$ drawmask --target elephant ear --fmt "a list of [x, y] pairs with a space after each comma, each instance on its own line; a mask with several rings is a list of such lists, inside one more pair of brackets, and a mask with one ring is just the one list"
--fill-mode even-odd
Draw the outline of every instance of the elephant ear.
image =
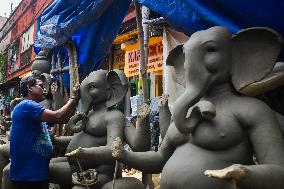
[[108, 86], [109, 90], [109, 95], [106, 104], [107, 107], [109, 107], [113, 106], [122, 100], [126, 94], [128, 89], [128, 83], [127, 79], [125, 75], [122, 71], [118, 70], [115, 70], [108, 72], [107, 77]]
[[272, 29], [266, 28], [255, 27], [246, 29], [239, 32], [233, 37], [232, 52], [232, 82], [236, 90], [240, 92], [249, 95], [253, 93], [248, 91], [250, 85], [263, 79], [270, 74], [276, 62], [278, 56], [281, 50], [282, 44], [282, 40], [281, 35]]
[[184, 68], [185, 56], [183, 50], [183, 45], [179, 45], [172, 50], [171, 50], [167, 58], [166, 63], [167, 66], [171, 66], [173, 67], [175, 71], [175, 75], [176, 83], [184, 87], [185, 89], [185, 72]]

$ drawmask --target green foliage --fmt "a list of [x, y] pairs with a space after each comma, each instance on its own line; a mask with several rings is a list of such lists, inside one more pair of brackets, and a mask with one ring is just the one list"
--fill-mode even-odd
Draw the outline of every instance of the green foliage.
[[4, 80], [6, 76], [6, 67], [8, 60], [8, 55], [7, 51], [3, 51], [5, 52], [1, 52], [0, 55], [0, 82], [1, 84]]

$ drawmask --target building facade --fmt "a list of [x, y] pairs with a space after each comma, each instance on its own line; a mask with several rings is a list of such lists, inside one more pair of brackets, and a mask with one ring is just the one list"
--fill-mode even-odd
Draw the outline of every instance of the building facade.
[[36, 33], [39, 23], [38, 19], [45, 7], [49, 5], [53, 0], [22, 0], [18, 6], [13, 12], [0, 30], [0, 49], [2, 53], [6, 53], [7, 61], [5, 65], [5, 72], [2, 76], [1, 84], [0, 85], [0, 89], [4, 95], [12, 97], [19, 96], [19, 82], [21, 78], [30, 72], [33, 61], [35, 55], [33, 47], [33, 43], [36, 38]]
[[33, 43], [36, 38], [36, 32], [38, 28], [39, 24], [39, 19], [38, 19], [42, 12], [53, 0], [22, 0], [15, 10], [11, 14], [9, 18], [3, 19], [4, 21], [0, 20], [0, 24], [4, 23], [0, 30], [0, 72], [1, 70], [0, 79], [0, 108], [1, 114], [9, 115], [10, 111], [10, 102], [13, 98], [21, 96], [20, 95], [19, 87], [21, 78], [28, 74], [31, 70], [31, 66], [33, 62], [35, 55], [33, 47]]

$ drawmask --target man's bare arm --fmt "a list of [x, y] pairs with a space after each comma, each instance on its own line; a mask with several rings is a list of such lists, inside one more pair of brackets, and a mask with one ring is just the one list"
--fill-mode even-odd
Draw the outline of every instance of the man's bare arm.
[[71, 117], [75, 113], [76, 107], [78, 103], [79, 99], [79, 85], [76, 85], [74, 88], [74, 96], [72, 96], [64, 106], [58, 110], [54, 111], [46, 109], [42, 112], [41, 117], [41, 121], [51, 122], [56, 123], [67, 123]]

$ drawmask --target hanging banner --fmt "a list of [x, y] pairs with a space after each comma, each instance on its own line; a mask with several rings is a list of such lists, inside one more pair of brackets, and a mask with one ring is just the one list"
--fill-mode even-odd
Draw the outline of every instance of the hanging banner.
[[[149, 39], [149, 50], [148, 57], [147, 72], [155, 72], [160, 71], [164, 68], [162, 68], [163, 62], [163, 50], [162, 37], [154, 37]], [[137, 43], [133, 45], [127, 45], [126, 43], [125, 50], [125, 64], [124, 71], [126, 76], [129, 77], [139, 75], [140, 52], [139, 47], [139, 43]]]

